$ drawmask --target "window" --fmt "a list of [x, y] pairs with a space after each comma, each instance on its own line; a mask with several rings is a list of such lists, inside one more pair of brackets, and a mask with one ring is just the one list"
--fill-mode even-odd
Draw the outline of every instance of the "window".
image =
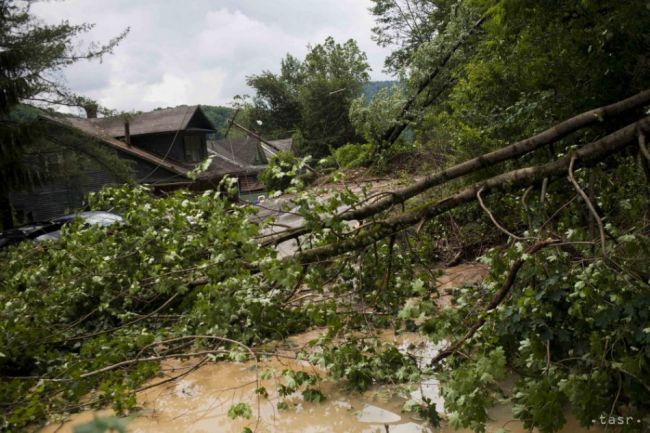
[[184, 137], [184, 154], [186, 162], [196, 162], [201, 160], [203, 156], [201, 136], [197, 135], [189, 135]]

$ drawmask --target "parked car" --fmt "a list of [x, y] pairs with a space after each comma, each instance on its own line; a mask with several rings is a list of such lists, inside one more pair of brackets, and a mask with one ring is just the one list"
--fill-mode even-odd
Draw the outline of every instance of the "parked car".
[[80, 218], [84, 220], [84, 224], [88, 226], [92, 225], [107, 226], [117, 223], [122, 223], [123, 219], [119, 215], [107, 212], [99, 211], [91, 211], [72, 214], [67, 215], [43, 222], [32, 223], [2, 232], [0, 232], [0, 248], [2, 248], [29, 240], [36, 242], [40, 242], [46, 240], [55, 240], [60, 238], [62, 226], [76, 218]]

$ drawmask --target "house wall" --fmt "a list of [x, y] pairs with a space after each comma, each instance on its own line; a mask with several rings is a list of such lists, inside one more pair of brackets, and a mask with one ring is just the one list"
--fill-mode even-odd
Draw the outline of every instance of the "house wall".
[[[175, 133], [166, 133], [139, 135], [131, 137], [131, 145], [139, 147], [164, 158], [179, 162], [190, 162], [185, 159], [184, 137], [187, 133], [181, 132], [177, 134]], [[202, 158], [206, 158], [207, 154], [206, 139], [205, 134], [199, 134], [202, 138]]]
[[171, 160], [183, 162], [184, 156], [184, 151], [182, 134], [168, 133], [162, 133], [158, 134], [152, 134], [133, 136], [131, 138], [131, 144], [146, 150], [161, 157], [165, 157]]
[[[89, 160], [87, 165], [78, 175], [48, 180], [41, 185], [28, 190], [10, 192], [9, 197], [12, 206], [16, 212], [18, 223], [47, 220], [84, 209], [86, 195], [90, 192], [96, 192], [109, 185], [117, 185], [122, 183], [106, 169]], [[171, 183], [181, 181], [181, 177], [163, 168], [131, 156], [119, 153], [120, 158], [130, 162], [134, 171], [133, 176], [138, 182], [154, 184], [159, 183]]]
[[159, 184], [173, 183], [183, 181], [187, 181], [188, 179], [182, 176], [172, 172], [164, 168], [129, 155], [120, 155], [121, 159], [129, 160], [133, 166], [135, 180], [139, 183], [154, 184]]
[[83, 199], [81, 192], [77, 190], [78, 183], [75, 178], [70, 178], [54, 181], [50, 181], [43, 185], [34, 188], [28, 191], [10, 192], [9, 197], [10, 203], [14, 209], [16, 216], [16, 222], [20, 224], [29, 222], [46, 220], [66, 214], [72, 209], [76, 208], [82, 203]]
[[191, 118], [187, 125], [187, 128], [200, 128], [211, 129], [215, 127], [209, 123], [209, 121], [202, 116], [197, 114]]

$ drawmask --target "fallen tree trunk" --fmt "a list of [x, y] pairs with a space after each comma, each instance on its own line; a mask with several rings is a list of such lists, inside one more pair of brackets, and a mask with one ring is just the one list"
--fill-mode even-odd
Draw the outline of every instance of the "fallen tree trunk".
[[[622, 115], [650, 104], [650, 90], [646, 90], [631, 97], [612, 104], [587, 111], [562, 122], [542, 132], [531, 137], [494, 151], [466, 161], [442, 171], [425, 177], [412, 185], [393, 191], [386, 197], [364, 206], [344, 212], [338, 216], [344, 220], [360, 220], [379, 213], [405, 201], [429, 189], [483, 168], [487, 168], [502, 162], [520, 157], [551, 143], [555, 142], [578, 130], [609, 118]], [[266, 245], [276, 244], [296, 238], [309, 232], [308, 227], [300, 226], [283, 232], [265, 239], [261, 244]]]
[[566, 173], [573, 159], [584, 164], [598, 161], [636, 141], [639, 130], [646, 131], [650, 128], [650, 115], [617, 131], [585, 146], [571, 154], [557, 160], [542, 165], [523, 168], [501, 174], [477, 183], [460, 191], [456, 194], [439, 201], [426, 204], [411, 212], [405, 213], [383, 220], [374, 222], [357, 235], [331, 244], [307, 250], [287, 258], [297, 260], [303, 264], [321, 261], [352, 251], [360, 249], [413, 225], [444, 213], [461, 205], [476, 200], [477, 192], [501, 188], [509, 188], [528, 185], [548, 177], [553, 177]]

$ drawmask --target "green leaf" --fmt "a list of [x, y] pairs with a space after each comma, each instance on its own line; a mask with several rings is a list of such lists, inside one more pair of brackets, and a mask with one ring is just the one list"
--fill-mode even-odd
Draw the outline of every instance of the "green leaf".
[[228, 416], [232, 419], [241, 418], [250, 419], [252, 416], [252, 410], [249, 404], [240, 402], [233, 405], [229, 408], [228, 412]]
[[325, 401], [326, 397], [325, 396], [321, 391], [311, 388], [306, 388], [302, 393], [304, 400], [308, 402], [319, 403]]

